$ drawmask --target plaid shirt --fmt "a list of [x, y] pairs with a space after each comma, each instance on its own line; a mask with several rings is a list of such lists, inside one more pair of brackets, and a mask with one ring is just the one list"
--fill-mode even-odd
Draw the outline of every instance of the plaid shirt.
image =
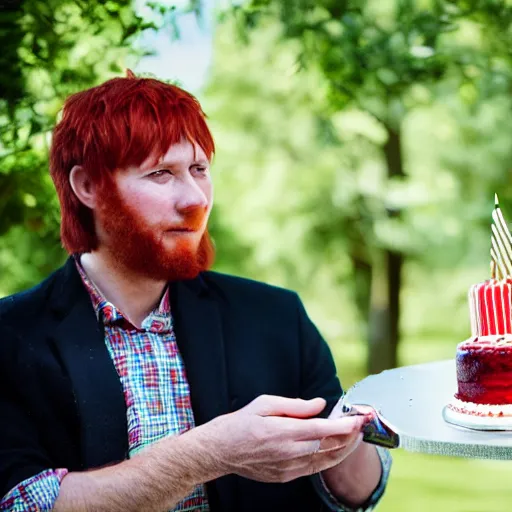
[[[183, 361], [180, 355], [173, 330], [168, 289], [164, 293], [159, 305], [143, 322], [140, 329], [132, 325], [114, 305], [107, 301], [89, 279], [77, 260], [77, 267], [90, 297], [97, 317], [104, 324], [105, 342], [122, 384], [127, 409], [129, 452], [131, 456], [158, 440], [169, 435], [178, 435], [194, 427], [194, 420], [190, 399], [190, 393]], [[59, 493], [61, 482], [68, 472], [66, 468], [46, 470], [20, 483], [0, 501], [0, 510], [14, 512], [51, 511]], [[370, 512], [379, 499], [387, 482], [391, 461], [388, 451], [378, 448], [383, 470], [381, 482], [369, 501], [369, 507], [355, 511], [338, 502], [320, 478], [321, 486], [318, 490], [331, 510], [341, 512]], [[205, 485], [199, 485], [190, 496], [179, 503], [172, 511], [188, 511], [209, 512]]]
[[[104, 324], [105, 342], [122, 384], [127, 411], [129, 457], [162, 438], [171, 435], [179, 435], [195, 426], [190, 399], [190, 392], [183, 363], [173, 330], [168, 289], [164, 294], [158, 307], [143, 321], [140, 329], [133, 326], [114, 305], [107, 301], [86, 275], [81, 265], [77, 263], [77, 267], [90, 297], [97, 316]], [[0, 509], [16, 512], [51, 510], [58, 496], [60, 483], [68, 471], [63, 469], [45, 471], [19, 484], [0, 502]], [[208, 512], [209, 508], [204, 484], [199, 485], [190, 496], [179, 503], [173, 510], [182, 512], [189, 511]]]

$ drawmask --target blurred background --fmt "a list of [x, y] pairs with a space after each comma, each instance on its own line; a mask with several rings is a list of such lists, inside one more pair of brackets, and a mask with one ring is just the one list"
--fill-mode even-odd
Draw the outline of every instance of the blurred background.
[[[330, 344], [345, 389], [366, 375], [394, 367], [454, 357], [456, 344], [469, 335], [468, 286], [489, 277], [490, 220], [496, 191], [507, 219], [512, 219], [512, 2], [508, 0], [239, 0], [170, 1], [120, 0], [0, 0], [0, 297], [33, 286], [66, 259], [59, 242], [59, 207], [48, 172], [48, 149], [54, 124], [66, 95], [124, 74], [127, 66], [139, 74], [176, 82], [199, 97], [217, 142], [213, 173], [217, 197], [210, 228], [217, 246], [216, 269], [298, 290], [310, 314]], [[379, 512], [428, 511], [495, 512], [512, 510], [512, 468], [509, 463], [426, 456], [395, 451], [392, 475]]]

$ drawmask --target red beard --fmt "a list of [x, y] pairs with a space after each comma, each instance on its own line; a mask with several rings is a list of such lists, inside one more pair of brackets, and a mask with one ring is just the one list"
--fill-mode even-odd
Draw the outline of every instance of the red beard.
[[[173, 281], [193, 279], [202, 271], [209, 269], [213, 264], [215, 253], [213, 243], [206, 229], [198, 245], [187, 237], [182, 238], [177, 235], [172, 249], [165, 246], [163, 230], [159, 232], [145, 223], [121, 198], [114, 183], [107, 183], [102, 187], [98, 199], [99, 206], [97, 211], [98, 217], [105, 233], [108, 237], [108, 250], [119, 264], [135, 273], [157, 280]], [[200, 225], [204, 216], [204, 210], [187, 213], [183, 222], [184, 226], [193, 227]]]

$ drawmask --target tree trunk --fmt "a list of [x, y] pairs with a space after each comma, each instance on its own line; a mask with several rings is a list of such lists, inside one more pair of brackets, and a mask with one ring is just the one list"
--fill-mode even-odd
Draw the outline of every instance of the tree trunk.
[[356, 253], [351, 253], [351, 258], [353, 270], [353, 281], [351, 289], [351, 297], [357, 309], [358, 315], [358, 324], [360, 331], [360, 335], [362, 339], [368, 339], [368, 320], [370, 311], [371, 299], [372, 275], [373, 268], [366, 258], [359, 257]]
[[[377, 373], [397, 366], [397, 354], [400, 335], [399, 327], [400, 321], [400, 296], [402, 273], [404, 258], [402, 253], [388, 249], [384, 249], [377, 252], [373, 266], [368, 335], [368, 373]], [[401, 146], [401, 135], [400, 130], [394, 130], [387, 126], [388, 139], [384, 147], [388, 178], [403, 177], [404, 173]], [[398, 210], [388, 210], [387, 215], [392, 218], [398, 218], [402, 213]]]

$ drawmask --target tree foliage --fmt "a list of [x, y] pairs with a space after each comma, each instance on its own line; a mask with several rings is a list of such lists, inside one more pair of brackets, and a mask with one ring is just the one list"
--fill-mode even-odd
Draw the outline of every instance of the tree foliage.
[[[319, 71], [325, 80], [324, 119], [334, 143], [355, 145], [350, 165], [360, 175], [373, 166], [373, 177], [380, 185], [355, 187], [345, 194], [343, 203], [326, 201], [328, 194], [309, 204], [317, 225], [309, 234], [321, 259], [330, 246], [343, 237], [352, 263], [354, 295], [362, 317], [368, 321], [369, 367], [372, 372], [396, 365], [400, 332], [400, 293], [403, 287], [403, 264], [411, 259], [432, 262], [432, 244], [445, 242], [457, 238], [458, 246], [470, 245], [471, 241], [463, 236], [454, 237], [448, 217], [463, 217], [468, 203], [455, 202], [453, 208], [445, 204], [441, 210], [433, 207], [453, 199], [454, 189], [472, 205], [471, 215], [476, 223], [484, 213], [488, 219], [491, 190], [500, 190], [509, 180], [505, 163], [511, 148], [501, 140], [500, 162], [494, 162], [493, 172], [479, 168], [456, 152], [438, 156], [441, 167], [436, 169], [451, 189], [434, 190], [424, 185], [443, 181], [424, 169], [421, 162], [410, 158], [410, 146], [415, 144], [407, 130], [411, 119], [426, 110], [435, 108], [450, 120], [458, 117], [461, 126], [451, 126], [463, 142], [473, 138], [474, 152], [485, 150], [491, 158], [494, 151], [487, 138], [475, 140], [474, 135], [482, 129], [472, 123], [492, 112], [499, 118], [495, 105], [508, 109], [511, 79], [510, 38], [511, 7], [507, 1], [486, 1], [402, 0], [394, 2], [369, 1], [255, 0], [247, 4], [237, 4], [232, 12], [242, 31], [257, 31], [271, 20], [280, 22], [282, 40], [295, 41], [298, 46], [297, 63], [302, 72]], [[368, 129], [353, 136], [347, 124], [351, 113], [365, 122]], [[347, 176], [339, 170], [338, 182], [347, 183]], [[485, 137], [492, 137], [496, 130], [485, 127]], [[438, 134], [434, 132], [429, 135], [434, 142]], [[450, 255], [461, 254], [455, 247]], [[475, 173], [468, 179], [470, 168]]]
[[58, 205], [48, 172], [48, 148], [51, 132], [64, 99], [70, 94], [123, 72], [127, 57], [136, 53], [132, 46], [135, 36], [144, 30], [154, 26], [135, 14], [130, 0], [47, 0], [26, 0], [3, 7], [0, 13], [0, 36], [2, 73], [0, 79], [0, 268], [2, 291], [13, 291], [33, 283], [55, 268], [64, 256], [60, 247]]
[[[510, 104], [510, 7], [504, 1], [356, 1], [266, 0], [237, 4], [217, 27], [215, 53], [209, 84], [201, 98], [217, 140], [218, 153], [215, 159], [216, 205], [210, 226], [219, 250], [216, 268], [298, 289], [330, 339], [367, 336], [371, 372], [397, 363], [399, 327], [406, 333], [433, 330], [467, 332], [466, 288], [470, 282], [487, 277], [488, 227], [494, 191], [498, 191], [506, 212], [512, 193], [509, 164], [512, 153]], [[0, 110], [0, 294], [12, 292], [37, 282], [63, 260], [58, 233], [58, 204], [48, 175], [47, 156], [52, 127], [66, 95], [120, 74], [135, 51], [134, 37], [151, 24], [136, 16], [128, 2], [100, 1], [83, 2], [26, 0], [1, 13], [0, 38], [3, 45]], [[174, 20], [154, 4], [160, 25]], [[356, 305], [360, 319], [355, 324], [352, 305]]]

